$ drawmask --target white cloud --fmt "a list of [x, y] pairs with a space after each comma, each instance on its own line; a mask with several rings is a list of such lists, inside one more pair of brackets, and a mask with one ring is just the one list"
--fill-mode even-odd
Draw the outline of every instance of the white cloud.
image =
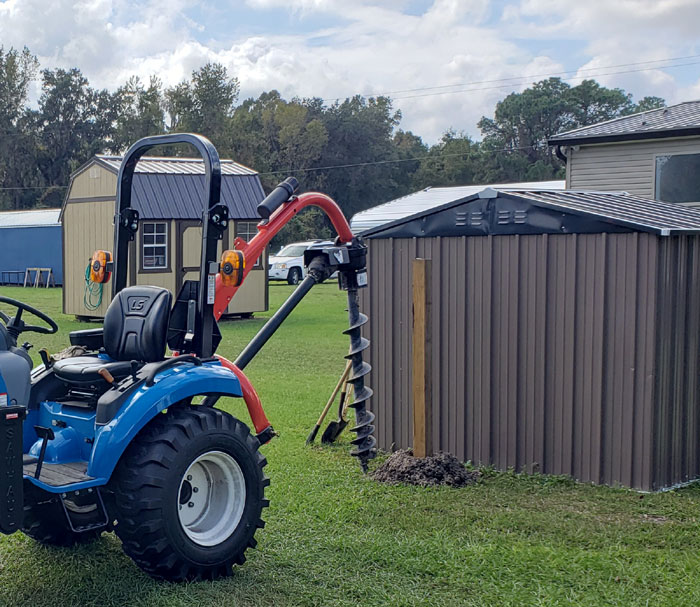
[[[302, 33], [271, 27], [269, 32], [232, 36], [208, 34], [205, 24], [211, 10], [230, 18], [232, 32], [243, 7], [233, 0], [227, 13], [222, 2], [205, 0], [8, 0], [0, 3], [0, 39], [5, 46], [28, 46], [40, 59], [43, 67], [80, 67], [94, 86], [114, 89], [134, 73], [145, 79], [155, 73], [168, 85], [174, 85], [207, 61], [222, 61], [241, 81], [243, 96], [257, 96], [261, 91], [276, 88], [286, 97], [313, 95], [329, 99], [360, 93], [394, 93], [397, 108], [403, 111], [402, 126], [434, 142], [449, 127], [479, 136], [476, 124], [482, 115], [491, 113], [496, 102], [514, 88], [494, 80], [520, 75], [553, 73], [574, 67], [597, 69], [579, 74], [601, 73], [606, 66], [698, 53], [696, 25], [700, 20], [700, 3], [695, 0], [589, 0], [575, 3], [558, 0], [515, 0], [503, 9], [488, 0], [435, 0], [421, 15], [408, 14], [409, 0], [245, 0], [245, 13], [260, 12], [256, 33], [271, 16], [292, 15]], [[624, 87], [639, 96], [655, 93], [671, 101], [700, 96], [700, 81], [679, 83], [675, 72], [658, 70], [596, 77], [603, 85]], [[457, 94], [425, 95], [438, 90], [406, 92], [412, 89], [473, 82], [470, 91]], [[579, 51], [568, 50], [566, 40]]]

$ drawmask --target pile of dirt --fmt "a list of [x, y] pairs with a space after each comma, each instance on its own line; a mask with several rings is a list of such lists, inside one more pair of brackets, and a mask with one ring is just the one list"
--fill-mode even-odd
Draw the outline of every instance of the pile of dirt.
[[399, 450], [394, 453], [371, 474], [372, 479], [389, 484], [398, 484], [403, 483], [421, 486], [433, 486], [446, 485], [454, 487], [462, 487], [476, 483], [480, 475], [477, 470], [469, 470], [456, 458], [450, 454], [442, 453], [424, 458], [415, 458], [410, 450]]

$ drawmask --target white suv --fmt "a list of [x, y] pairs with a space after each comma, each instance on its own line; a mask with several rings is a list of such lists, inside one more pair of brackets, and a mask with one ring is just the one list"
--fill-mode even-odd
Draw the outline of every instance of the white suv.
[[332, 241], [315, 240], [306, 242], [292, 243], [282, 247], [276, 255], [270, 256], [269, 261], [269, 265], [268, 276], [270, 280], [286, 280], [289, 284], [294, 285], [298, 284], [306, 275], [303, 256], [306, 249], [328, 246], [334, 246]]

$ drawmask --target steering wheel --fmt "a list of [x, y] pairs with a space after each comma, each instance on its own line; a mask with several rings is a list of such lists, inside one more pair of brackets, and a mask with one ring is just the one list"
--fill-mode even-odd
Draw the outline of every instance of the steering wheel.
[[[6, 303], [17, 308], [17, 312], [15, 316], [11, 318], [0, 310], [0, 318], [5, 322], [7, 331], [11, 335], [16, 339], [22, 332], [34, 332], [44, 334], [55, 334], [58, 330], [58, 326], [54, 320], [42, 312], [27, 304], [4, 296], [0, 296], [0, 303]], [[30, 325], [26, 325], [22, 319], [22, 315], [24, 311], [30, 313], [46, 323], [49, 327]]]

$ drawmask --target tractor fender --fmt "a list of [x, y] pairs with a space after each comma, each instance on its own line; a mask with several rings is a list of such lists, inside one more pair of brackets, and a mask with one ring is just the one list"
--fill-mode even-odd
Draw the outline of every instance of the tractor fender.
[[218, 395], [236, 397], [242, 397], [242, 392], [239, 380], [231, 371], [221, 366], [218, 361], [197, 366], [183, 365], [169, 368], [158, 375], [154, 384], [149, 387], [142, 385], [124, 405], [110, 422], [97, 430], [87, 472], [93, 478], [109, 479], [123, 453], [140, 430], [144, 427], [157, 415], [169, 407], [189, 397], [200, 395]]

